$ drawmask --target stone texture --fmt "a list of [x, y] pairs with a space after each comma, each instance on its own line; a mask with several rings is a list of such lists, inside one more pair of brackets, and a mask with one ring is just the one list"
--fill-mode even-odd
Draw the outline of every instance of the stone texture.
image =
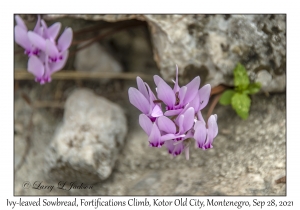
[[63, 123], [58, 126], [56, 133], [48, 151], [46, 169], [46, 173], [53, 179], [61, 180], [72, 179], [92, 183], [108, 178], [112, 171], [120, 149], [124, 143], [124, 140], [127, 130], [126, 120], [122, 110], [119, 106], [110, 102], [104, 98], [96, 96], [90, 91], [83, 89], [75, 91], [71, 94], [66, 102]]
[[[103, 85], [93, 80], [84, 80], [81, 85], [90, 88], [98, 94], [111, 100], [120, 105], [126, 114], [128, 125], [128, 134], [122, 148], [119, 152], [113, 171], [107, 179], [93, 184], [93, 190], [61, 190], [56, 188], [58, 181], [49, 179], [48, 172], [44, 170], [46, 149], [52, 144], [54, 132], [62, 121], [64, 111], [60, 108], [41, 107], [33, 110], [29, 109], [25, 102], [18, 93], [23, 92], [29, 95], [33, 102], [44, 101], [51, 103], [59, 100], [63, 102], [79, 84], [74, 81], [62, 81], [54, 80], [50, 83], [41, 87], [33, 81], [25, 81], [19, 82], [19, 89], [15, 88], [15, 114], [15, 135], [15, 158], [23, 152], [23, 135], [27, 128], [27, 122], [24, 127], [20, 126], [33, 113], [33, 128], [30, 132], [30, 139], [31, 145], [26, 160], [20, 169], [15, 171], [14, 195], [41, 195], [45, 196], [72, 195], [98, 196], [131, 195], [220, 195], [286, 195], [286, 183], [275, 184], [276, 180], [286, 175], [286, 94], [270, 93], [269, 98], [264, 95], [253, 95], [250, 113], [248, 120], [241, 120], [230, 106], [223, 106], [217, 105], [214, 111], [218, 115], [219, 135], [215, 140], [213, 149], [206, 151], [192, 148], [190, 154], [190, 160], [186, 161], [184, 155], [171, 159], [165, 148], [158, 149], [148, 147], [147, 136], [138, 124], [139, 111], [128, 102], [128, 87], [136, 87], [136, 81], [132, 80], [116, 81]], [[160, 73], [153, 59], [151, 43], [148, 38], [147, 30], [139, 27], [119, 32], [106, 39], [104, 44], [110, 45], [105, 42], [114, 42], [118, 53], [123, 57], [122, 63], [127, 71], [146, 73], [152, 75]], [[51, 191], [47, 190], [26, 189], [22, 188], [23, 181], [40, 181], [45, 185], [52, 185], [56, 187]], [[154, 89], [153, 79], [148, 84]], [[75, 181], [68, 177], [64, 181], [68, 182]], [[115, 88], [113, 84], [119, 82], [119, 88]], [[259, 78], [268, 77], [264, 72]], [[201, 76], [202, 84], [206, 83]], [[88, 179], [82, 182], [87, 185]], [[274, 79], [273, 75], [267, 71]]]
[[[262, 89], [267, 92], [278, 91], [284, 91], [286, 86], [286, 15], [269, 15], [71, 15], [71, 17], [81, 18], [91, 20], [103, 20], [112, 22], [133, 19], [144, 20], [148, 23], [153, 43], [154, 58], [160, 69], [162, 76], [166, 79], [170, 80], [174, 78], [175, 72], [175, 64], [179, 65], [179, 73], [184, 77], [186, 81], [192, 78], [196, 75], [200, 75], [202, 80], [215, 86], [221, 83], [229, 85], [233, 85], [233, 70], [238, 62], [244, 64], [252, 81], [261, 81], [259, 71], [266, 71], [270, 74], [268, 83], [264, 82]], [[45, 18], [53, 19], [62, 16], [58, 15], [47, 15]]]
[[178, 64], [180, 73], [187, 75], [192, 74], [192, 78], [196, 74], [202, 75], [202, 80], [206, 77], [206, 81], [213, 86], [223, 83], [233, 86], [232, 73], [235, 66], [239, 61], [245, 65], [252, 80], [255, 80], [259, 71], [263, 70], [267, 70], [272, 77], [271, 82], [274, 83], [271, 88], [267, 83], [262, 87], [269, 91], [285, 91], [286, 34], [285, 15], [228, 15], [230, 16], [219, 15], [146, 15], [151, 31], [152, 37], [154, 44], [155, 59], [160, 67], [162, 76], [171, 80], [175, 73], [174, 63]]
[[[76, 54], [75, 62], [74, 63], [75, 69], [79, 71], [94, 72], [113, 72], [117, 73], [122, 71], [122, 67], [118, 61], [111, 55], [107, 52], [104, 47], [103, 47], [97, 42], [95, 42], [95, 43], [88, 47], [81, 50], [77, 53]], [[80, 47], [85, 44], [85, 42], [79, 45], [77, 46]], [[105, 82], [110, 81], [108, 80], [103, 80], [103, 79], [100, 81]]]

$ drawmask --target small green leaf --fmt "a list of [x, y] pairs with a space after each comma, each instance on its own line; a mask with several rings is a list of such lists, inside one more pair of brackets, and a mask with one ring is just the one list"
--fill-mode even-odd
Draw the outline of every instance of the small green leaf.
[[235, 93], [232, 97], [231, 101], [232, 105], [232, 107], [236, 112], [242, 119], [247, 119], [248, 117], [250, 108], [251, 100], [248, 95], [239, 93]]
[[250, 82], [248, 77], [247, 72], [245, 68], [242, 64], [238, 63], [235, 69], [234, 70], [234, 85], [237, 89], [238, 90], [243, 90], [247, 89], [248, 86]]
[[231, 104], [231, 100], [233, 95], [234, 95], [235, 91], [233, 90], [227, 90], [224, 92], [223, 93], [220, 98], [220, 104], [224, 105], [228, 105]]
[[248, 86], [247, 90], [250, 91], [247, 93], [252, 94], [257, 93], [260, 89], [261, 88], [261, 84], [259, 83], [252, 83]]

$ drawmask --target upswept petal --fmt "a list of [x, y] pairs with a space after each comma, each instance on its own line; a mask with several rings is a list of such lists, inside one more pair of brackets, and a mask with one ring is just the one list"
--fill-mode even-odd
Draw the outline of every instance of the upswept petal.
[[62, 54], [62, 60], [61, 60], [57, 62], [55, 62], [49, 63], [50, 71], [52, 73], [53, 73], [62, 69], [65, 65], [68, 57], [69, 52], [68, 50], [66, 51]]
[[42, 36], [42, 30], [43, 32], [41, 25], [41, 20], [40, 15], [38, 15], [38, 19], [33, 31], [38, 34]]
[[148, 138], [150, 145], [150, 146], [157, 147], [161, 147], [164, 143], [165, 142], [161, 140], [161, 135], [159, 130], [156, 124], [157, 123], [153, 123], [150, 135], [149, 136], [149, 140]]
[[211, 86], [210, 84], [206, 84], [208, 85], [203, 86], [198, 92], [200, 103], [199, 110], [202, 110], [208, 103], [211, 91]]
[[56, 39], [61, 27], [61, 23], [57, 22], [53, 24], [48, 28], [47, 32], [48, 36], [48, 37], [50, 40], [54, 42], [55, 40]]
[[185, 133], [192, 128], [193, 124], [194, 124], [194, 120], [195, 112], [193, 107], [191, 107], [185, 111], [183, 121], [183, 126], [182, 124], [183, 128], [183, 133]]
[[29, 72], [33, 74], [36, 78], [41, 78], [44, 74], [44, 66], [42, 62], [42, 61], [39, 60], [39, 58], [33, 55], [33, 56], [30, 57], [28, 61], [27, 68]]
[[189, 103], [189, 107], [193, 107], [195, 111], [196, 114], [199, 110], [200, 105], [200, 101], [199, 94], [196, 94], [195, 98]]
[[172, 116], [179, 115], [182, 111], [184, 109], [178, 109], [174, 110], [169, 110], [164, 113], [165, 116]]
[[152, 111], [151, 112], [151, 116], [154, 117], [159, 117], [163, 115], [163, 113], [160, 106], [159, 105], [155, 105]]
[[19, 15], [16, 15], [15, 18], [17, 25], [23, 29], [23, 30], [27, 31], [28, 30], [26, 25], [22, 19]]
[[194, 129], [195, 131], [194, 136], [195, 142], [195, 146], [199, 148], [203, 148], [206, 141], [207, 134], [207, 130], [204, 122], [201, 121], [197, 121], [195, 124]]
[[73, 36], [73, 32], [71, 28], [67, 28], [67, 30], [66, 28], [60, 37], [59, 37], [57, 45], [59, 50], [61, 51], [59, 52], [62, 52], [69, 48], [71, 44]]
[[187, 94], [188, 94], [187, 91], [187, 87], [184, 86], [180, 88], [179, 91], [178, 95], [180, 102], [179, 100], [179, 105], [182, 106], [186, 105], [184, 103], [184, 99]]
[[144, 114], [140, 114], [139, 117], [139, 123], [140, 125], [149, 137], [150, 133], [151, 135], [152, 124], [151, 120]]
[[184, 115], [181, 114], [179, 117], [177, 117], [176, 121], [175, 119], [177, 126], [178, 124], [179, 130], [177, 134], [183, 134], [184, 132], [183, 123], [184, 119]]
[[176, 132], [176, 127], [173, 121], [168, 118], [164, 116], [162, 116], [157, 119], [157, 122], [159, 129], [169, 134], [175, 134]]
[[15, 39], [16, 43], [20, 45], [22, 47], [27, 50], [31, 50], [32, 46], [32, 45], [27, 35], [27, 31], [22, 28], [21, 26], [17, 25], [15, 27]]
[[130, 87], [128, 91], [129, 99], [130, 103], [140, 110], [142, 113], [147, 114], [148, 114], [149, 110], [149, 106], [150, 106], [148, 101], [144, 96], [143, 94], [139, 92], [136, 88]]
[[144, 95], [146, 99], [148, 99], [149, 102], [149, 94], [145, 85], [144, 81], [139, 77], [136, 78], [137, 82], [138, 90]]
[[28, 32], [28, 37], [30, 41], [33, 45], [39, 49], [41, 49], [41, 50], [46, 52], [46, 40], [44, 38], [37, 34], [31, 31]]
[[161, 80], [158, 85], [157, 88], [157, 97], [164, 102], [167, 106], [172, 107], [174, 106], [175, 102], [175, 95], [172, 89], [171, 88], [165, 81]]
[[161, 81], [164, 81], [160, 76], [156, 75], [154, 75], [153, 78], [156, 85], [157, 87], [158, 85]]
[[205, 145], [206, 148], [212, 148], [212, 144], [213, 140], [216, 136], [218, 133], [217, 116], [218, 115], [211, 115], [208, 120], [208, 128], [207, 141]]
[[194, 78], [191, 82], [186, 85], [187, 89], [187, 95], [186, 93], [185, 97], [183, 101], [183, 104], [186, 104], [193, 100], [197, 93], [198, 93], [198, 89], [200, 84], [200, 77], [198, 76]]
[[59, 55], [59, 53], [57, 48], [55, 44], [56, 43], [54, 43], [48, 39], [46, 41], [46, 54], [53, 59], [58, 59]]

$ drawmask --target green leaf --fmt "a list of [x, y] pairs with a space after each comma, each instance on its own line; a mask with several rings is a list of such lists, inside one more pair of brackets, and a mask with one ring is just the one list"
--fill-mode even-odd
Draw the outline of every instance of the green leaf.
[[239, 93], [235, 93], [231, 99], [232, 107], [236, 112], [242, 119], [247, 119], [249, 114], [250, 107], [251, 101], [250, 97], [248, 95]]
[[257, 93], [260, 89], [261, 88], [261, 84], [259, 83], [252, 83], [248, 86], [247, 90], [250, 91], [247, 93], [252, 94], [253, 94]]
[[248, 86], [250, 82], [248, 77], [247, 72], [245, 68], [242, 64], [238, 63], [235, 69], [234, 70], [234, 85], [237, 89], [238, 90], [243, 90], [247, 89]]
[[231, 104], [231, 100], [233, 95], [234, 95], [235, 91], [233, 90], [226, 90], [221, 96], [219, 102], [221, 102], [219, 103], [223, 105], [227, 105]]

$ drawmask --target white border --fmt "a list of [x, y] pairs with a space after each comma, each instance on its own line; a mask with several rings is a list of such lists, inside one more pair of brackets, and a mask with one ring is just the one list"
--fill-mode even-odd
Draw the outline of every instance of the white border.
[[[1, 107], [0, 111], [1, 121], [1, 156], [0, 160], [1, 172], [1, 196], [0, 203], [1, 209], [12, 209], [6, 206], [6, 199], [18, 201], [20, 197], [13, 197], [13, 108], [13, 22], [13, 13], [104, 13], [102, 14], [112, 13], [116, 14], [123, 13], [213, 13], [283, 13], [287, 13], [287, 161], [287, 197], [225, 197], [226, 200], [247, 200], [251, 201], [256, 198], [266, 201], [273, 198], [277, 200], [290, 200], [294, 201], [294, 206], [287, 209], [300, 209], [299, 195], [299, 159], [298, 155], [300, 150], [298, 133], [299, 125], [296, 120], [300, 115], [298, 79], [300, 69], [299, 56], [300, 38], [299, 34], [300, 17], [297, 4], [290, 1], [269, 0], [265, 1], [261, 0], [243, 1], [239, 0], [231, 1], [192, 1], [188, 0], [182, 1], [164, 1], [158, 0], [146, 1], [84, 1], [79, 4], [72, 1], [51, 0], [51, 1], [30, 0], [22, 1], [21, 0], [2, 3], [1, 10], [1, 35], [0, 39], [1, 43], [1, 80], [0, 84], [1, 98]], [[111, 197], [115, 200], [123, 200], [127, 201], [130, 197]], [[23, 200], [36, 200], [36, 197], [22, 197]], [[60, 197], [60, 199], [67, 200], [73, 200], [73, 197]], [[41, 197], [44, 199], [55, 200], [55, 197]], [[166, 199], [174, 200], [179, 197], [166, 197]], [[147, 209], [150, 207], [136, 207], [136, 209]], [[96, 197], [81, 197], [80, 198], [92, 199]], [[201, 200], [206, 200], [208, 197], [200, 197]], [[165, 209], [173, 209], [174, 207], [163, 207]], [[215, 197], [215, 199], [221, 200], [221, 197]], [[66, 210], [72, 208], [62, 207]], [[236, 207], [226, 208], [229, 209], [235, 209]], [[183, 207], [175, 207], [177, 210]], [[207, 207], [203, 209], [214, 209]], [[151, 200], [156, 197], [150, 197]], [[275, 208], [278, 209], [286, 209], [284, 208]]]

